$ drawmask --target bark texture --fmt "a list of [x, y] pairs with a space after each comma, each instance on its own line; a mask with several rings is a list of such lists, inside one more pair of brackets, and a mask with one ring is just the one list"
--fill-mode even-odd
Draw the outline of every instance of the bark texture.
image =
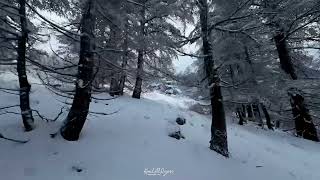
[[247, 104], [249, 105], [246, 105], [247, 111], [247, 115], [249, 116], [247, 116], [249, 121], [252, 121], [254, 119], [253, 114], [253, 112], [251, 104]]
[[241, 108], [239, 107], [237, 107], [236, 113], [239, 119], [239, 120], [238, 124], [241, 125], [245, 124], [244, 123], [243, 113], [241, 112]]
[[138, 55], [137, 68], [137, 72], [135, 85], [132, 97], [135, 98], [140, 99], [142, 91], [143, 76], [144, 56], [144, 37], [146, 36], [145, 27], [145, 8], [147, 7], [142, 7], [141, 11], [140, 12], [142, 20], [141, 19], [140, 26], [140, 36], [142, 39], [140, 43], [140, 47], [141, 46], [138, 50]]
[[120, 80], [118, 73], [119, 72], [117, 72], [113, 74], [111, 80], [110, 84], [110, 88], [109, 93], [111, 96], [120, 95], [120, 87], [119, 80], [120, 82], [119, 78]]
[[289, 74], [292, 79], [295, 80], [298, 78], [295, 71], [292, 61], [291, 57], [290, 57], [284, 33], [280, 31], [274, 38], [278, 54], [280, 61], [281, 68], [288, 74]]
[[123, 95], [124, 93], [125, 84], [127, 76], [126, 72], [126, 68], [127, 68], [129, 52], [128, 47], [128, 32], [127, 32], [129, 27], [128, 26], [128, 20], [126, 20], [125, 30], [124, 35], [124, 40], [122, 50], [123, 48], [124, 54], [122, 57], [122, 61], [121, 68], [122, 68], [121, 73], [119, 84], [119, 95]]
[[138, 56], [137, 71], [137, 75], [136, 79], [135, 86], [132, 97], [135, 98], [140, 99], [141, 97], [142, 90], [142, 86], [143, 78], [142, 80], [143, 72], [143, 66], [144, 62], [143, 51], [141, 50], [138, 51]]
[[319, 137], [318, 139], [317, 131], [310, 115], [309, 110], [306, 106], [304, 100], [303, 96], [299, 93], [299, 91], [293, 88], [291, 88], [288, 92], [288, 93], [290, 97], [290, 101], [292, 108], [292, 112], [294, 117], [296, 130], [297, 135], [306, 139], [314, 141], [319, 142]]
[[76, 90], [73, 101], [72, 106], [66, 119], [60, 131], [63, 138], [70, 141], [75, 141], [79, 139], [79, 136], [84, 125], [89, 111], [89, 107], [91, 100], [91, 95], [93, 75], [94, 67], [94, 51], [95, 47], [94, 32], [96, 19], [94, 14], [95, 10], [95, 0], [87, 0], [84, 11], [82, 16], [82, 20], [81, 25], [82, 25], [81, 32], [82, 33], [80, 43], [80, 55], [77, 81], [76, 86]]
[[273, 130], [273, 125], [272, 125], [270, 116], [266, 107], [263, 103], [260, 103], [260, 105], [266, 119], [266, 122], [268, 129]]
[[[315, 141], [319, 141], [319, 139], [317, 135], [317, 131], [311, 117], [309, 113], [309, 109], [306, 106], [304, 100], [303, 93], [297, 89], [295, 88], [290, 88], [288, 92], [289, 98], [290, 96], [290, 101], [292, 108], [292, 113], [294, 118], [297, 135], [303, 137], [303, 138]], [[293, 81], [298, 79], [287, 46], [285, 35], [281, 30], [275, 37], [274, 37], [279, 57], [280, 61], [281, 67], [287, 74], [289, 74]]]
[[223, 104], [223, 100], [220, 83], [220, 78], [216, 69], [214, 69], [214, 63], [212, 53], [212, 48], [210, 42], [210, 34], [208, 24], [208, 19], [209, 11], [208, 4], [207, 0], [199, 0], [200, 20], [201, 25], [202, 41], [202, 49], [204, 57], [204, 65], [207, 79], [210, 90], [211, 103], [212, 111], [211, 137], [210, 144], [210, 149], [215, 151], [226, 157], [229, 157], [227, 138], [226, 121], [225, 117], [225, 113]]
[[[120, 93], [120, 83], [119, 85], [120, 77], [120, 73], [121, 71], [117, 68], [115, 68], [112, 73], [111, 78], [109, 93], [112, 96], [119, 95]], [[114, 49], [118, 49], [118, 45], [120, 40], [119, 30], [115, 25], [111, 24], [110, 27], [110, 47]], [[118, 66], [119, 61], [118, 54], [116, 53], [111, 53], [113, 54], [112, 58], [114, 62], [112, 62]]]
[[20, 17], [21, 35], [18, 39], [18, 45], [17, 52], [18, 56], [17, 61], [17, 69], [19, 81], [20, 91], [19, 95], [20, 99], [20, 106], [23, 123], [26, 131], [30, 131], [34, 129], [34, 120], [30, 106], [30, 101], [29, 96], [31, 88], [31, 85], [29, 84], [26, 72], [26, 46], [28, 38], [27, 18], [26, 15], [26, 0], [19, 0], [19, 11]]

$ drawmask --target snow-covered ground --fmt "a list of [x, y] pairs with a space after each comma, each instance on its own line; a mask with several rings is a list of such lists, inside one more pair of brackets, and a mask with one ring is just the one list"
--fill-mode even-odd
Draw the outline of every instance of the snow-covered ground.
[[[297, 138], [283, 132], [273, 132], [260, 129], [253, 126], [239, 126], [229, 122], [228, 127], [228, 137], [231, 156], [228, 160], [208, 148], [210, 133], [210, 118], [187, 110], [185, 102], [192, 103], [190, 99], [177, 96], [170, 97], [156, 93], [145, 94], [146, 99], [137, 100], [126, 96], [108, 101], [92, 101], [91, 111], [110, 113], [117, 111], [117, 113], [107, 116], [90, 115], [78, 142], [65, 142], [61, 137], [51, 138], [50, 134], [58, 131], [61, 121], [47, 123], [38, 118], [36, 130], [28, 133], [23, 132], [20, 116], [14, 114], [0, 115], [0, 133], [8, 137], [19, 139], [28, 139], [29, 143], [21, 144], [0, 139], [0, 180], [102, 180], [106, 179], [115, 180], [142, 180], [147, 179], [200, 180], [272, 180], [319, 180], [320, 144]], [[32, 96], [32, 107], [38, 110], [49, 118], [53, 118], [58, 114], [63, 103], [56, 100], [57, 98], [41, 86], [34, 85]], [[186, 125], [180, 126], [185, 139], [179, 140], [168, 137], [168, 129], [178, 116], [184, 116], [187, 121]], [[18, 104], [18, 97], [0, 92], [0, 106]], [[0, 76], [0, 87], [9, 86], [13, 87], [15, 82], [12, 76]], [[150, 174], [153, 168], [162, 168], [167, 172], [151, 176]], [[19, 112], [17, 107], [11, 111]]]

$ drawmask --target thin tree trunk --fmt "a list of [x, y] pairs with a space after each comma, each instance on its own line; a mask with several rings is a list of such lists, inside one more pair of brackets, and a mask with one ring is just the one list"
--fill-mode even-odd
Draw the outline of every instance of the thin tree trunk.
[[266, 119], [266, 122], [268, 129], [273, 130], [273, 126], [271, 122], [271, 119], [269, 115], [268, 111], [266, 107], [263, 103], [260, 103], [260, 105]]
[[249, 121], [253, 121], [253, 113], [251, 104], [247, 104], [249, 105], [246, 105], [247, 111], [247, 116]]
[[241, 110], [242, 114], [242, 115], [244, 119], [247, 118], [246, 112], [246, 108], [244, 104], [242, 104], [242, 112]]
[[252, 105], [253, 111], [254, 111], [255, 119], [258, 119], [259, 125], [260, 126], [263, 128], [264, 128], [264, 124], [262, 119], [259, 107], [259, 104], [256, 104], [256, 103]]
[[124, 93], [124, 89], [127, 75], [126, 74], [126, 70], [128, 62], [128, 57], [129, 53], [128, 48], [128, 20], [126, 20], [124, 36], [123, 49], [124, 53], [125, 52], [122, 58], [122, 62], [121, 66], [122, 70], [121, 71], [121, 75], [119, 85], [119, 87], [120, 93], [118, 94], [123, 95]]
[[237, 107], [236, 111], [237, 110], [236, 114], [237, 113], [239, 120], [238, 124], [241, 125], [245, 124], [244, 123], [244, 121], [241, 110], [241, 107]]
[[[230, 76], [232, 85], [234, 86], [235, 85], [234, 72], [232, 66], [233, 65], [229, 65]], [[233, 91], [234, 89], [233, 88], [229, 88], [229, 91], [231, 100], [234, 100], [234, 95]]]
[[220, 79], [217, 71], [214, 67], [214, 63], [212, 53], [212, 48], [210, 42], [210, 34], [208, 30], [208, 15], [209, 10], [207, 0], [199, 0], [200, 17], [201, 29], [203, 45], [202, 49], [204, 57], [204, 63], [206, 75], [208, 79], [208, 83], [210, 90], [210, 94], [212, 110], [211, 138], [210, 143], [210, 149], [215, 151], [226, 157], [229, 157], [227, 138], [226, 121], [225, 117], [225, 113], [223, 104], [223, 100], [220, 83]]
[[20, 19], [21, 31], [21, 35], [18, 40], [18, 47], [17, 52], [18, 56], [17, 61], [17, 69], [19, 81], [20, 91], [20, 106], [23, 123], [26, 131], [30, 131], [34, 129], [34, 121], [31, 108], [30, 107], [30, 103], [29, 96], [31, 88], [31, 85], [29, 84], [26, 72], [26, 45], [28, 37], [27, 19], [26, 14], [26, 0], [19, 0], [19, 4], [20, 8], [19, 9]]
[[124, 93], [124, 89], [127, 75], [126, 74], [127, 60], [127, 56], [126, 54], [124, 58], [123, 56], [123, 61], [121, 66], [122, 68], [122, 69], [119, 85], [119, 91], [120, 91], [119, 95], [123, 95]]
[[85, 8], [82, 17], [82, 24], [80, 46], [80, 57], [78, 65], [78, 74], [76, 86], [76, 92], [73, 101], [72, 106], [66, 119], [60, 131], [63, 138], [70, 141], [75, 141], [79, 139], [79, 136], [86, 120], [89, 111], [89, 107], [91, 100], [91, 95], [93, 75], [94, 63], [94, 51], [95, 47], [94, 32], [96, 19], [94, 14], [95, 10], [95, 0], [87, 0]]

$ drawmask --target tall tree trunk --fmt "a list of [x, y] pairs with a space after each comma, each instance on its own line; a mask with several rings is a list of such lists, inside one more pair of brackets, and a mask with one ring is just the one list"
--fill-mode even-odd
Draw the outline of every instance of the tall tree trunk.
[[[316, 129], [314, 125], [311, 117], [309, 113], [309, 111], [304, 102], [304, 98], [302, 94], [298, 89], [294, 88], [290, 88], [288, 92], [289, 98], [290, 96], [290, 101], [292, 108], [292, 113], [295, 121], [295, 125], [296, 131], [298, 136], [302, 136], [303, 138], [315, 141], [319, 141], [319, 138], [318, 138]], [[281, 30], [274, 38], [275, 40], [277, 49], [279, 56], [281, 67], [286, 73], [290, 75], [293, 80], [297, 80], [298, 78], [295, 71], [287, 46], [286, 42], [285, 35]]]
[[[111, 80], [110, 85], [109, 94], [112, 96], [119, 95], [120, 93], [120, 87], [119, 83], [120, 79], [120, 72], [118, 68], [116, 68], [112, 70]], [[115, 25], [111, 24], [110, 27], [110, 47], [114, 49], [117, 49], [118, 47], [119, 42], [118, 42], [120, 39], [119, 34], [119, 30]], [[113, 54], [112, 58], [114, 62], [113, 63], [118, 65], [119, 61], [118, 54], [113, 53], [112, 56]]]
[[271, 119], [269, 115], [268, 111], [266, 107], [263, 103], [260, 103], [260, 105], [266, 119], [266, 122], [268, 129], [273, 130], [273, 126], [271, 122]]
[[142, 50], [138, 50], [138, 56], [137, 71], [137, 75], [136, 79], [135, 86], [132, 97], [135, 98], [140, 99], [142, 90], [142, 84], [143, 78], [142, 80], [143, 72], [143, 67], [144, 61], [143, 52]]
[[204, 57], [204, 64], [207, 80], [208, 78], [208, 83], [210, 90], [210, 94], [212, 110], [211, 138], [210, 143], [210, 149], [215, 151], [226, 157], [229, 157], [227, 138], [226, 121], [225, 117], [225, 113], [223, 104], [223, 100], [220, 83], [220, 78], [218, 74], [217, 69], [214, 69], [214, 63], [212, 53], [212, 48], [210, 42], [210, 33], [208, 30], [208, 17], [209, 11], [208, 4], [207, 0], [199, 0], [200, 20], [201, 25], [202, 41], [203, 41], [202, 48], [203, 53]]
[[26, 9], [25, 4], [26, 6], [26, 0], [19, 0], [19, 4], [20, 8], [19, 9], [20, 21], [21, 31], [21, 35], [18, 40], [18, 47], [17, 52], [18, 56], [17, 61], [17, 69], [19, 81], [20, 91], [20, 106], [23, 123], [26, 131], [30, 131], [33, 130], [34, 126], [34, 121], [31, 108], [30, 107], [30, 103], [29, 96], [31, 88], [31, 85], [29, 84], [26, 72], [26, 45], [28, 38], [28, 31], [27, 24]]
[[288, 92], [289, 95], [291, 99], [290, 100], [290, 104], [291, 102], [293, 117], [294, 115], [295, 124], [297, 135], [303, 137], [303, 138], [318, 142], [319, 140], [315, 126], [312, 121], [312, 119], [310, 115], [309, 110], [305, 105], [303, 96], [302, 96], [300, 91], [294, 88], [291, 88]]
[[124, 36], [123, 48], [124, 54], [122, 57], [122, 62], [121, 66], [122, 70], [121, 71], [121, 75], [119, 83], [119, 87], [120, 93], [118, 94], [123, 95], [124, 93], [124, 89], [127, 75], [126, 74], [127, 71], [126, 70], [128, 62], [128, 57], [129, 53], [128, 46], [128, 19], [126, 19], [125, 29]]
[[294, 69], [294, 68], [291, 57], [290, 57], [286, 42], [285, 35], [281, 30], [274, 38], [278, 54], [280, 61], [281, 68], [288, 74], [289, 74], [292, 79], [295, 80], [298, 78]]
[[71, 141], [75, 141], [79, 139], [79, 136], [86, 120], [89, 111], [89, 107], [91, 100], [91, 95], [93, 75], [94, 67], [94, 59], [95, 39], [94, 32], [96, 19], [94, 14], [95, 10], [95, 0], [87, 0], [82, 17], [81, 35], [80, 46], [80, 57], [78, 65], [78, 74], [76, 86], [76, 90], [73, 101], [72, 106], [66, 119], [63, 125], [60, 130], [62, 137], [67, 140]]
[[136, 80], [134, 89], [132, 97], [135, 98], [140, 99], [142, 91], [143, 74], [144, 56], [144, 37], [146, 36], [145, 31], [145, 8], [147, 7], [143, 6], [140, 12], [142, 20], [141, 19], [140, 26], [140, 35], [142, 39], [141, 43], [140, 41], [140, 46], [141, 46], [138, 50], [138, 54], [137, 71]]

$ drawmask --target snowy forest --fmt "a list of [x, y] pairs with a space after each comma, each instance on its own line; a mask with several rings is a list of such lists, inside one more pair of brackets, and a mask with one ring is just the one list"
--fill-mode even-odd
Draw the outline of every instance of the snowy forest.
[[76, 180], [80, 179], [93, 180], [112, 179], [116, 180], [171, 179], [176, 180], [183, 179], [226, 180], [243, 179], [319, 180], [320, 144], [320, 25], [320, 0], [0, 0], [0, 180], [55, 180], [59, 179]]

